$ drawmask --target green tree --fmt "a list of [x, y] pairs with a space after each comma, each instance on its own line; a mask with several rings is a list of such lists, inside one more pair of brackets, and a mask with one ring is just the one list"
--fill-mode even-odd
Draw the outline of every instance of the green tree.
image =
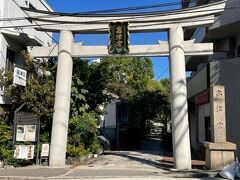
[[[98, 146], [97, 139], [96, 140], [97, 130], [96, 125], [97, 117], [94, 111], [98, 105], [104, 103], [106, 100], [106, 94], [103, 93], [107, 84], [99, 67], [94, 67], [93, 65], [89, 64], [87, 60], [81, 60], [77, 58], [73, 60], [74, 67], [73, 70], [70, 117], [69, 124], [69, 135], [68, 154], [75, 155], [80, 155], [85, 152], [90, 151], [95, 151]], [[5, 86], [5, 96], [11, 97], [16, 102], [20, 105], [22, 102], [26, 103], [26, 109], [40, 116], [41, 122], [41, 141], [50, 141], [50, 137], [53, 113], [53, 109], [55, 92], [55, 81], [57, 60], [53, 59], [49, 59], [48, 61], [41, 62], [37, 62], [32, 59], [27, 52], [23, 52], [25, 59], [26, 66], [24, 68], [28, 71], [27, 85], [26, 87], [13, 85], [13, 75], [11, 72], [1, 73], [1, 84]], [[6, 128], [5, 126], [1, 126], [2, 128]], [[75, 137], [82, 137], [79, 139]], [[72, 126], [76, 124], [76, 127]]]
[[[40, 117], [41, 127], [41, 132], [50, 132], [53, 113], [53, 109], [55, 86], [56, 63], [54, 59], [50, 59], [47, 61], [38, 62], [33, 60], [27, 52], [23, 51], [22, 53], [25, 58], [25, 64], [24, 69], [26, 69], [28, 74], [27, 79], [27, 85], [26, 87], [13, 84], [13, 72], [5, 72], [1, 80], [4, 85], [4, 95], [11, 98], [14, 103], [16, 107], [23, 103], [26, 103], [26, 109], [36, 114]], [[47, 139], [46, 138], [43, 140], [49, 140], [49, 135], [46, 136], [44, 135]]]
[[97, 65], [102, 67], [101, 69], [105, 68], [103, 69], [105, 70], [101, 72], [104, 72], [109, 75], [106, 77], [111, 77], [108, 84], [107, 89], [108, 92], [114, 93], [122, 97], [122, 98], [129, 99], [140, 91], [144, 91], [147, 87], [148, 81], [153, 78], [152, 62], [149, 58], [127, 57], [119, 57], [117, 58], [105, 58]]
[[140, 137], [144, 137], [147, 133], [149, 133], [151, 127], [148, 125], [152, 124], [149, 122], [159, 122], [163, 123], [165, 127], [167, 127], [167, 123], [169, 119], [170, 115], [170, 108], [168, 94], [164, 94], [164, 92], [158, 89], [154, 91], [152, 89], [151, 91], [147, 90], [143, 92], [139, 92], [136, 96], [134, 96], [130, 102], [130, 115], [129, 119], [131, 123], [132, 127], [137, 128], [140, 130]]
[[153, 69], [151, 60], [148, 58], [134, 58], [119, 57], [117, 58], [103, 58], [101, 62], [95, 65], [101, 67], [103, 73], [107, 74], [107, 77], [111, 79], [108, 81], [107, 90], [108, 92], [116, 94], [123, 98], [128, 100], [129, 108], [129, 119], [131, 128], [130, 133], [133, 132], [129, 137], [133, 137], [133, 142], [136, 142], [137, 138], [143, 137], [146, 132], [148, 122], [153, 121], [157, 121], [166, 124], [169, 119], [170, 115], [169, 94], [169, 83], [168, 79], [166, 79], [159, 81], [153, 79]]
[[8, 160], [12, 159], [13, 155], [12, 144], [13, 132], [11, 128], [12, 127], [8, 125], [10, 124], [8, 124], [2, 119], [0, 119], [0, 138], [1, 136], [0, 141], [0, 157], [1, 157]]
[[109, 96], [106, 92], [107, 86], [111, 78], [109, 73], [105, 73], [108, 71], [107, 67], [101, 66], [95, 63], [90, 64], [88, 60], [87, 60], [76, 58], [75, 60], [74, 58], [73, 79], [72, 85], [71, 108], [72, 116], [74, 116], [82, 114], [86, 111], [89, 112], [94, 111], [98, 113], [98, 109], [99, 105], [105, 104], [109, 100]]

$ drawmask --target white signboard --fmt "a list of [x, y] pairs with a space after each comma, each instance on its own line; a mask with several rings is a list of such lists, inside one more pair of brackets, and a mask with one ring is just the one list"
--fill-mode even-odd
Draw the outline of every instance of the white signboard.
[[26, 70], [16, 67], [14, 69], [13, 84], [21, 85], [22, 86], [26, 86], [27, 72]]
[[16, 141], [35, 141], [36, 139], [36, 125], [17, 125]]
[[48, 157], [49, 155], [49, 144], [42, 144], [41, 157]]
[[15, 145], [14, 158], [19, 159], [33, 159], [34, 157], [34, 149], [35, 145]]
[[25, 128], [25, 141], [35, 141], [35, 140], [36, 136], [35, 138], [36, 132], [36, 125], [26, 125], [24, 126]]

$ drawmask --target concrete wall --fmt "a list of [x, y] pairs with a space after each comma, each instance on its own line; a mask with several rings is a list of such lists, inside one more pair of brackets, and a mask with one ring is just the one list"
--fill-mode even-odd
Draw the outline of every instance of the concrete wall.
[[207, 67], [205, 66], [204, 68], [188, 81], [187, 86], [187, 92], [188, 98], [189, 98], [200, 93], [201, 92], [202, 92], [207, 89]]
[[210, 63], [210, 81], [211, 85], [221, 85], [225, 86], [226, 100], [226, 116], [227, 136], [227, 140], [231, 142], [236, 143], [238, 148], [238, 155], [240, 158], [240, 132], [239, 134], [240, 126], [240, 93], [239, 95], [240, 89], [240, 58], [233, 58], [235, 59], [230, 59], [219, 61], [215, 61]]
[[[14, 64], [20, 65], [24, 65], [24, 59], [21, 52], [27, 45], [31, 45], [34, 43], [38, 42], [38, 45], [42, 45], [47, 46], [52, 43], [52, 39], [44, 32], [39, 32], [31, 28], [26, 28], [28, 29], [22, 28], [18, 29], [8, 28], [2, 28], [0, 31], [0, 69], [5, 69], [7, 58], [7, 48], [8, 48], [15, 52]], [[26, 17], [27, 15], [11, 0], [0, 0], [0, 18]], [[27, 8], [30, 2], [36, 9], [46, 10], [53, 11], [47, 4], [44, 0], [15, 0], [19, 5]], [[26, 20], [16, 21], [12, 21], [0, 21], [0, 26], [3, 27], [24, 24], [26, 25], [30, 23]], [[1, 95], [3, 94], [3, 88], [0, 88], [0, 104], [7, 103]], [[19, 38], [19, 34], [24, 34], [23, 38]], [[53, 35], [50, 33], [48, 34], [51, 36]]]
[[205, 117], [210, 117], [210, 104], [208, 103], [209, 104], [205, 104], [198, 106], [198, 142], [202, 143], [202, 145], [205, 141]]
[[230, 49], [229, 50], [229, 45], [230, 43], [229, 38], [225, 38], [227, 39], [222, 39], [216, 42], [215, 42], [214, 46], [215, 44], [215, 51], [229, 51]]
[[[1, 46], [3, 41], [3, 37], [1, 33], [0, 36], [0, 68], [5, 66], [5, 60], [4, 62], [5, 52], [3, 52]], [[0, 0], [0, 18], [3, 18], [4, 15], [3, 8], [6, 1], [2, 0], [1, 2]], [[0, 25], [2, 28], [3, 24], [3, 21], [0, 21]]]
[[189, 113], [190, 134], [191, 145], [192, 151], [193, 149], [192, 154], [193, 158], [201, 159], [204, 160], [205, 153], [203, 149], [203, 145], [205, 141], [205, 117], [209, 117], [210, 115], [210, 105], [209, 103], [198, 106], [196, 106], [196, 108], [195, 112], [193, 112]]
[[226, 3], [226, 7], [224, 12], [218, 17], [217, 16], [216, 21], [211, 27], [210, 25], [210, 29], [219, 28], [217, 27], [223, 26], [240, 21], [240, 11], [239, 9], [240, 5], [240, 1], [238, 0], [228, 0]]
[[111, 147], [116, 147], [117, 136], [116, 131], [117, 131], [116, 124], [116, 112], [117, 102], [116, 100], [112, 100], [109, 104], [108, 103], [105, 109], [105, 113], [102, 120], [100, 127], [100, 128], [104, 128], [104, 132], [107, 137], [110, 141]]
[[240, 33], [236, 38], [236, 45], [237, 47], [240, 46]]
[[[4, 0], [5, 2], [1, 9], [3, 12], [3, 17], [9, 18], [20, 17], [27, 17], [27, 15], [11, 0]], [[20, 32], [25, 33], [36, 38], [42, 45], [47, 45], [52, 42], [51, 38], [43, 32], [39, 32], [35, 30], [32, 28], [25, 28], [17, 30], [8, 28], [7, 30], [15, 32]], [[43, 10], [47, 10], [45, 11], [51, 10], [51, 8], [47, 6], [47, 4], [42, 0], [16, 0], [17, 3], [21, 6], [25, 7], [29, 7], [29, 3], [33, 5], [36, 9]], [[20, 21], [5, 21], [2, 26], [22, 25], [23, 24], [30, 24], [27, 20], [24, 20]], [[41, 2], [45, 3], [48, 8], [45, 7]]]
[[[239, 94], [240, 90], [240, 58], [228, 59], [228, 55], [227, 51], [234, 51], [233, 47], [230, 48], [230, 38], [236, 38], [236, 49], [240, 44], [240, 36], [239, 32], [240, 16], [240, 12], [238, 7], [240, 7], [240, 0], [228, 0], [226, 5], [226, 9], [220, 16], [216, 18], [216, 22], [208, 28], [211, 30], [209, 34], [205, 35], [203, 28], [199, 28], [195, 31], [195, 35], [192, 37], [196, 39], [196, 42], [201, 42], [204, 38], [208, 41], [209, 40], [214, 39], [214, 48], [216, 52], [207, 59], [212, 62], [210, 62], [210, 86], [215, 85], [224, 85], [226, 90], [226, 112], [227, 134], [227, 140], [234, 143], [238, 144], [238, 156], [240, 156], [240, 132], [239, 134], [240, 124], [239, 118], [240, 116], [240, 98]], [[198, 136], [198, 142], [204, 142], [205, 132], [205, 122], [202, 120], [204, 117], [207, 109], [202, 106], [199, 106], [196, 112], [198, 117], [198, 130], [199, 128]], [[192, 78], [192, 82], [190, 81], [188, 85], [188, 89], [189, 93], [188, 97], [190, 97], [198, 92], [196, 89], [200, 89], [204, 86], [205, 82], [198, 77], [199, 73]], [[195, 117], [190, 116], [190, 124]], [[190, 133], [196, 133], [192, 129]], [[194, 60], [193, 58], [189, 60]], [[210, 106], [208, 109], [210, 110]]]
[[112, 100], [111, 103], [110, 103], [106, 106], [106, 110], [105, 110], [106, 112], [104, 116], [104, 124], [105, 128], [116, 128], [116, 105], [117, 105], [116, 101]]

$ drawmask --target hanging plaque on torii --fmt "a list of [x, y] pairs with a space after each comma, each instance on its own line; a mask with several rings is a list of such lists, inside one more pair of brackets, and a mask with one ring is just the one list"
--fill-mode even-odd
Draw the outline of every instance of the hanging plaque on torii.
[[128, 29], [128, 22], [110, 22], [109, 25], [109, 43], [108, 50], [109, 54], [126, 54], [129, 52], [128, 41], [129, 34]]

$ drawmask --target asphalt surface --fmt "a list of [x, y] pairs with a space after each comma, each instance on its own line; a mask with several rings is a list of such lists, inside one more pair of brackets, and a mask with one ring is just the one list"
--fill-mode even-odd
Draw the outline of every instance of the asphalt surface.
[[79, 165], [75, 166], [67, 166], [64, 168], [51, 168], [47, 167], [35, 166], [20, 168], [14, 168], [0, 169], [0, 179], [88, 179], [86, 180], [95, 179], [99, 180], [104, 179], [114, 179], [118, 180], [135, 179], [176, 179], [174, 178], [182, 179], [186, 178], [195, 179], [218, 179], [214, 176], [216, 176], [217, 172], [204, 170], [178, 171], [172, 169], [173, 165], [171, 161], [166, 160], [166, 157], [164, 157], [164, 151], [160, 145], [160, 140], [152, 138], [143, 142], [139, 150], [133, 151], [117, 151], [107, 152], [97, 158], [92, 158], [88, 160], [83, 162]]

